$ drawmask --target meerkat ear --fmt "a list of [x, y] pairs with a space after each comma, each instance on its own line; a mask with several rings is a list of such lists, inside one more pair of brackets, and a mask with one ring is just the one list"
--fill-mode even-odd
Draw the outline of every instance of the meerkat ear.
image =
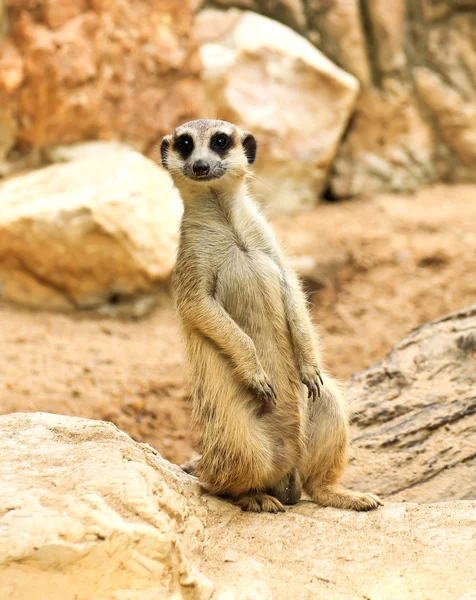
[[256, 158], [257, 148], [257, 143], [255, 138], [250, 132], [245, 132], [242, 139], [242, 145], [244, 152], [249, 164], [253, 164]]
[[170, 145], [171, 137], [170, 135], [165, 137], [164, 138], [161, 144], [161, 156], [162, 166], [166, 169], [168, 169], [168, 161], [167, 163], [168, 156], [168, 152]]

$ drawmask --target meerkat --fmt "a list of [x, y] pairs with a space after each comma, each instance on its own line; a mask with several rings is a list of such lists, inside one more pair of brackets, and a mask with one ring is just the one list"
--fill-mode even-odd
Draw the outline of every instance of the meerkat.
[[375, 509], [382, 503], [376, 495], [341, 489], [338, 484], [347, 462], [349, 439], [348, 413], [345, 400], [338, 385], [322, 367], [318, 342], [298, 278], [288, 266], [271, 228], [248, 193], [247, 180], [250, 166], [256, 159], [257, 143], [253, 135], [228, 122], [200, 119], [183, 124], [162, 140], [161, 148], [162, 160], [182, 198], [184, 207], [178, 253], [172, 279], [175, 300], [184, 333], [188, 358], [191, 365], [193, 416], [201, 432], [201, 454], [194, 471], [209, 492], [230, 498], [247, 511], [276, 513], [284, 510], [283, 504], [293, 504], [300, 500], [302, 489], [319, 505], [363, 511]]

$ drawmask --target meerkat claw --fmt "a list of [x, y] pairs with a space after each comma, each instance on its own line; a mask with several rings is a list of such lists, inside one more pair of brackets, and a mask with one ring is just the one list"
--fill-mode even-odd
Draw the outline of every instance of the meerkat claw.
[[255, 380], [251, 382], [250, 388], [257, 397], [262, 403], [263, 405], [261, 413], [262, 414], [269, 412], [275, 405], [276, 407], [277, 396], [276, 392], [273, 386], [265, 380], [261, 379]]
[[312, 398], [310, 397], [313, 396], [312, 385], [310, 381], [311, 380], [304, 380], [303, 382], [306, 387], [307, 387], [308, 391], [308, 398]]
[[315, 367], [308, 372], [306, 369], [302, 375], [302, 380], [303, 384], [307, 387], [308, 391], [308, 398], [312, 399], [313, 403], [316, 399], [321, 397], [322, 389], [324, 385], [323, 379], [318, 368]]
[[317, 398], [321, 396], [321, 392], [319, 383], [314, 382], [308, 379], [302, 382], [305, 384], [308, 389], [308, 398], [312, 398], [313, 403]]
[[266, 385], [269, 389], [265, 390], [263, 396], [262, 394], [262, 398], [266, 403], [267, 405], [271, 406], [275, 406], [276, 404], [276, 394], [273, 387], [269, 384]]
[[319, 380], [321, 385], [324, 386], [323, 378], [322, 377], [319, 370], [317, 370], [317, 376]]
[[271, 384], [267, 384], [267, 385], [270, 390], [271, 396], [275, 402], [276, 398], [277, 400], [277, 396], [273, 386]]

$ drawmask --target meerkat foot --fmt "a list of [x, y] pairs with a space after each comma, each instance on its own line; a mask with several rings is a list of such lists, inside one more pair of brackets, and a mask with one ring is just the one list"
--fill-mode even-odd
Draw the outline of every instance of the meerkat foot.
[[279, 500], [272, 496], [264, 493], [257, 493], [241, 497], [236, 502], [237, 505], [241, 507], [243, 511], [250, 512], [268, 512], [272, 513], [285, 512], [283, 505], [279, 501]]
[[347, 490], [323, 486], [313, 490], [312, 497], [315, 502], [323, 506], [360, 511], [367, 511], [375, 509], [384, 504], [379, 497], [370, 493], [363, 493]]

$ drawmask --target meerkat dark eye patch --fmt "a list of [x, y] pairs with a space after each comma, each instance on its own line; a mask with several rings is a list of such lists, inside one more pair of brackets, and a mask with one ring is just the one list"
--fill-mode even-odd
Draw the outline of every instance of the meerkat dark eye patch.
[[174, 141], [173, 146], [175, 151], [179, 153], [184, 160], [189, 157], [193, 151], [194, 147], [194, 143], [192, 138], [189, 134], [184, 134], [177, 137]]
[[210, 149], [220, 155], [218, 156], [224, 157], [229, 149], [235, 144], [232, 137], [226, 134], [222, 133], [217, 133], [211, 137], [210, 144]]
[[170, 144], [169, 140], [167, 139], [163, 139], [160, 150], [161, 152], [161, 156], [162, 166], [166, 169], [168, 169], [167, 157]]
[[256, 140], [252, 134], [248, 134], [242, 139], [242, 144], [244, 152], [249, 164], [251, 164], [255, 161], [257, 152], [257, 144]]

